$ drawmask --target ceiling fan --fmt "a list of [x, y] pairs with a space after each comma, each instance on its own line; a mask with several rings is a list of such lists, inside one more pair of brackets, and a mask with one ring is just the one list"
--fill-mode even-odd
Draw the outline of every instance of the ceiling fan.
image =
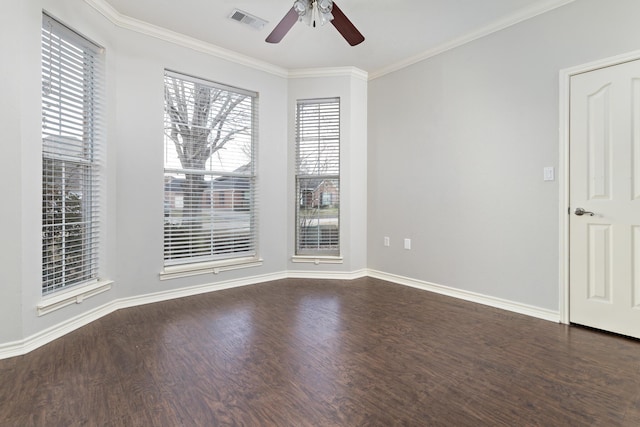
[[352, 47], [364, 41], [364, 37], [340, 9], [334, 1], [330, 0], [296, 0], [291, 8], [266, 39], [266, 42], [273, 43], [279, 43], [298, 20], [306, 23], [311, 26], [315, 27], [316, 16], [322, 26], [329, 21], [346, 40]]

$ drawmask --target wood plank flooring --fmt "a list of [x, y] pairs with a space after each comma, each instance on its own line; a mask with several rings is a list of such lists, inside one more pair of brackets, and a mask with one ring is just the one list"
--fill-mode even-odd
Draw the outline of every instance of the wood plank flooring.
[[303, 280], [288, 279], [122, 310], [114, 313], [26, 355], [0, 361], [0, 426], [9, 426], [522, 426], [640, 426], [640, 342], [577, 327], [568, 327], [369, 278], [351, 281]]

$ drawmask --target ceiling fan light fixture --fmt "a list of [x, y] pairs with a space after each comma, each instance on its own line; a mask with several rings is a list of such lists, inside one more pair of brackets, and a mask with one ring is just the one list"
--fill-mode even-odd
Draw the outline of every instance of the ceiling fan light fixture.
[[316, 17], [321, 25], [323, 25], [335, 18], [331, 13], [333, 6], [333, 0], [296, 0], [294, 3], [293, 8], [298, 15], [298, 21], [303, 22], [309, 26], [315, 27]]
[[313, 0], [297, 0], [294, 2], [293, 9], [298, 13], [298, 20], [305, 23], [310, 26], [311, 26], [313, 18]]
[[364, 42], [365, 38], [342, 11], [333, 0], [295, 0], [292, 7], [268, 36], [265, 41], [269, 43], [279, 43], [297, 21], [304, 21], [307, 25], [315, 27], [317, 17], [321, 25], [331, 22], [336, 29], [352, 47]]
[[302, 17], [309, 13], [311, 9], [311, 0], [296, 0], [294, 3], [293, 7], [300, 17]]
[[333, 7], [333, 0], [316, 0], [316, 6], [318, 14], [320, 24], [323, 25], [329, 22], [334, 19], [334, 17], [331, 12]]
[[322, 14], [331, 14], [332, 6], [333, 8], [333, 1], [331, 0], [316, 0], [316, 4], [319, 12]]
[[319, 21], [321, 25], [323, 25], [329, 22], [334, 19], [333, 15], [330, 13], [319, 13]]

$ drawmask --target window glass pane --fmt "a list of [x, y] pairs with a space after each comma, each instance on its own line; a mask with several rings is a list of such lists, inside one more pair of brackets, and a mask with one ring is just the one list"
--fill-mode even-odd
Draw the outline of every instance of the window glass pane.
[[298, 178], [298, 193], [300, 197], [300, 202], [297, 211], [298, 246], [299, 254], [322, 253], [318, 251], [334, 254], [339, 248], [339, 179], [330, 179]]

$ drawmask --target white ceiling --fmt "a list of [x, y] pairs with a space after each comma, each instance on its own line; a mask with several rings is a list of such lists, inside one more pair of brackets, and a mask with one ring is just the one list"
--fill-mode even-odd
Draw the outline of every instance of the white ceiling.
[[[491, 32], [567, 3], [574, 0], [336, 0], [337, 4], [366, 38], [361, 45], [350, 47], [332, 25], [328, 24], [323, 27], [312, 28], [298, 22], [278, 45], [264, 42], [267, 36], [292, 6], [294, 0], [90, 0], [89, 3], [106, 2], [122, 16], [132, 18], [166, 29], [287, 69], [354, 66], [372, 74], [399, 67], [442, 49]], [[235, 8], [269, 21], [261, 31], [227, 18]]]

